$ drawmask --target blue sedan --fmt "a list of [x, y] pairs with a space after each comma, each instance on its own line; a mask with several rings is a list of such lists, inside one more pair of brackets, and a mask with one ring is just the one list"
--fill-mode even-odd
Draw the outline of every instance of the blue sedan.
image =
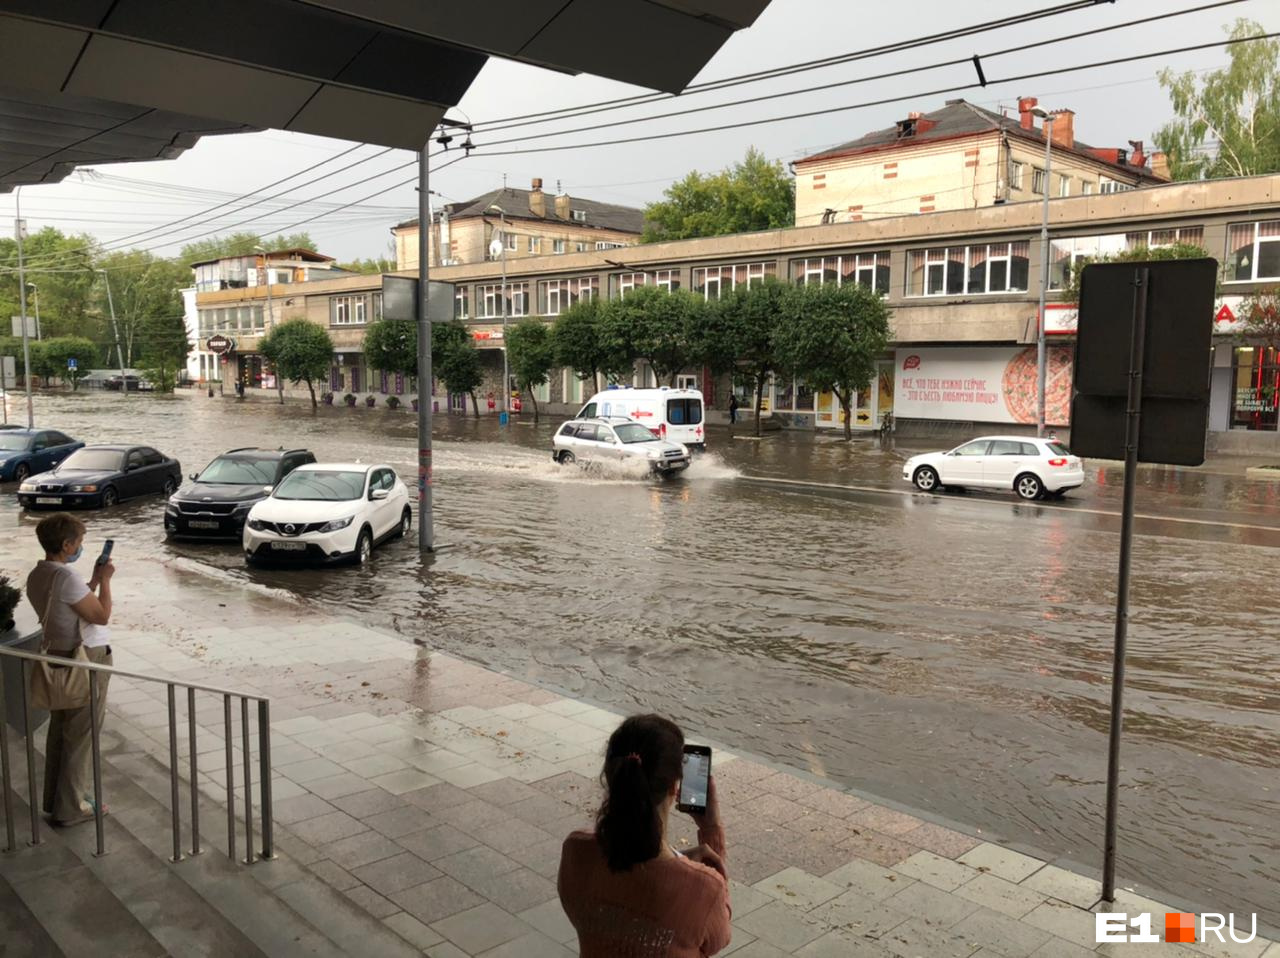
[[84, 446], [84, 442], [74, 440], [62, 433], [52, 430], [40, 430], [19, 428], [0, 431], [0, 482], [25, 480], [28, 476], [53, 469], [74, 451]]

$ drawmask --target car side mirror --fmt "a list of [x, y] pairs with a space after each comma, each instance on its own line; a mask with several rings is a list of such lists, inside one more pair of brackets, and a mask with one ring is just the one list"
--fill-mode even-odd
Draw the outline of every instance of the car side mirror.
[[384, 500], [388, 498], [389, 494], [389, 490], [385, 489], [376, 489], [371, 492], [370, 497], [371, 500]]
[[193, 481], [198, 481], [198, 473], [193, 473], [189, 474], [189, 478]]

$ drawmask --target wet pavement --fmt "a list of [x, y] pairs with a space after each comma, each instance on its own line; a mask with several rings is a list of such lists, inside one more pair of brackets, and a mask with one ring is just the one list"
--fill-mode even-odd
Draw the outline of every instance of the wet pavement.
[[[441, 417], [436, 444], [437, 539], [448, 547], [423, 563], [410, 543], [387, 545], [368, 568], [309, 571], [245, 570], [236, 547], [165, 544], [158, 500], [127, 504], [93, 521], [92, 538], [115, 536], [122, 575], [133, 555], [156, 557], [225, 582], [282, 590], [326, 614], [345, 613], [427, 645], [623, 710], [655, 709], [751, 752], [1089, 868], [1099, 863], [1121, 469], [1109, 464], [1091, 470], [1088, 489], [1062, 503], [1026, 504], [998, 494], [919, 496], [900, 480], [901, 452], [786, 433], [754, 441], [712, 432], [710, 454], [672, 483], [562, 470], [549, 461], [550, 421], [538, 427]], [[1272, 567], [1280, 537], [1280, 486], [1192, 470], [1147, 468], [1140, 476], [1130, 639], [1120, 871], [1125, 878], [1222, 911], [1252, 911], [1277, 924], [1280, 656], [1273, 639], [1278, 600]], [[413, 475], [414, 423], [408, 411], [288, 407], [195, 397], [142, 399], [95, 395], [38, 398], [38, 421], [90, 441], [142, 440], [182, 459], [188, 473], [228, 446], [305, 445], [323, 459], [381, 460]], [[10, 486], [0, 490], [0, 547], [34, 523], [18, 514]]]

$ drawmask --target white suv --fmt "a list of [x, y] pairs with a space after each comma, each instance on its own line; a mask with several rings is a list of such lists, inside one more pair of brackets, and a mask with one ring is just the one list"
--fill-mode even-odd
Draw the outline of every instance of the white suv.
[[935, 492], [945, 486], [954, 489], [976, 487], [1014, 490], [1022, 499], [1033, 500], [1048, 496], [1060, 498], [1069, 490], [1081, 486], [1084, 481], [1083, 461], [1058, 440], [1018, 436], [991, 436], [973, 440], [946, 452], [926, 453], [910, 457], [903, 466], [903, 478], [924, 492]]
[[298, 467], [277, 485], [271, 495], [253, 506], [244, 525], [243, 540], [246, 563], [266, 561], [329, 563], [347, 560], [362, 564], [369, 560], [375, 545], [391, 538], [404, 536], [411, 528], [412, 516], [407, 489], [390, 466], [358, 464], [311, 464]]
[[687, 468], [690, 463], [690, 451], [685, 445], [658, 438], [646, 427], [625, 417], [574, 419], [563, 424], [554, 436], [552, 455], [554, 460], [563, 466], [575, 462], [646, 462], [651, 472], [665, 476], [671, 476]]

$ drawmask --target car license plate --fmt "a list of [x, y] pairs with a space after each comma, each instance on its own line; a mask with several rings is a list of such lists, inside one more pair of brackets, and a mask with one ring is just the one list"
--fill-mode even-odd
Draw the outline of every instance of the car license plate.
[[38, 504], [44, 504], [59, 505], [62, 501], [60, 497], [37, 497], [36, 502]]
[[289, 551], [305, 551], [307, 544], [300, 542], [288, 542], [278, 541], [271, 544], [272, 550]]
[[188, 524], [191, 528], [208, 529], [215, 529], [219, 528], [219, 524], [217, 521], [205, 520], [190, 520]]

